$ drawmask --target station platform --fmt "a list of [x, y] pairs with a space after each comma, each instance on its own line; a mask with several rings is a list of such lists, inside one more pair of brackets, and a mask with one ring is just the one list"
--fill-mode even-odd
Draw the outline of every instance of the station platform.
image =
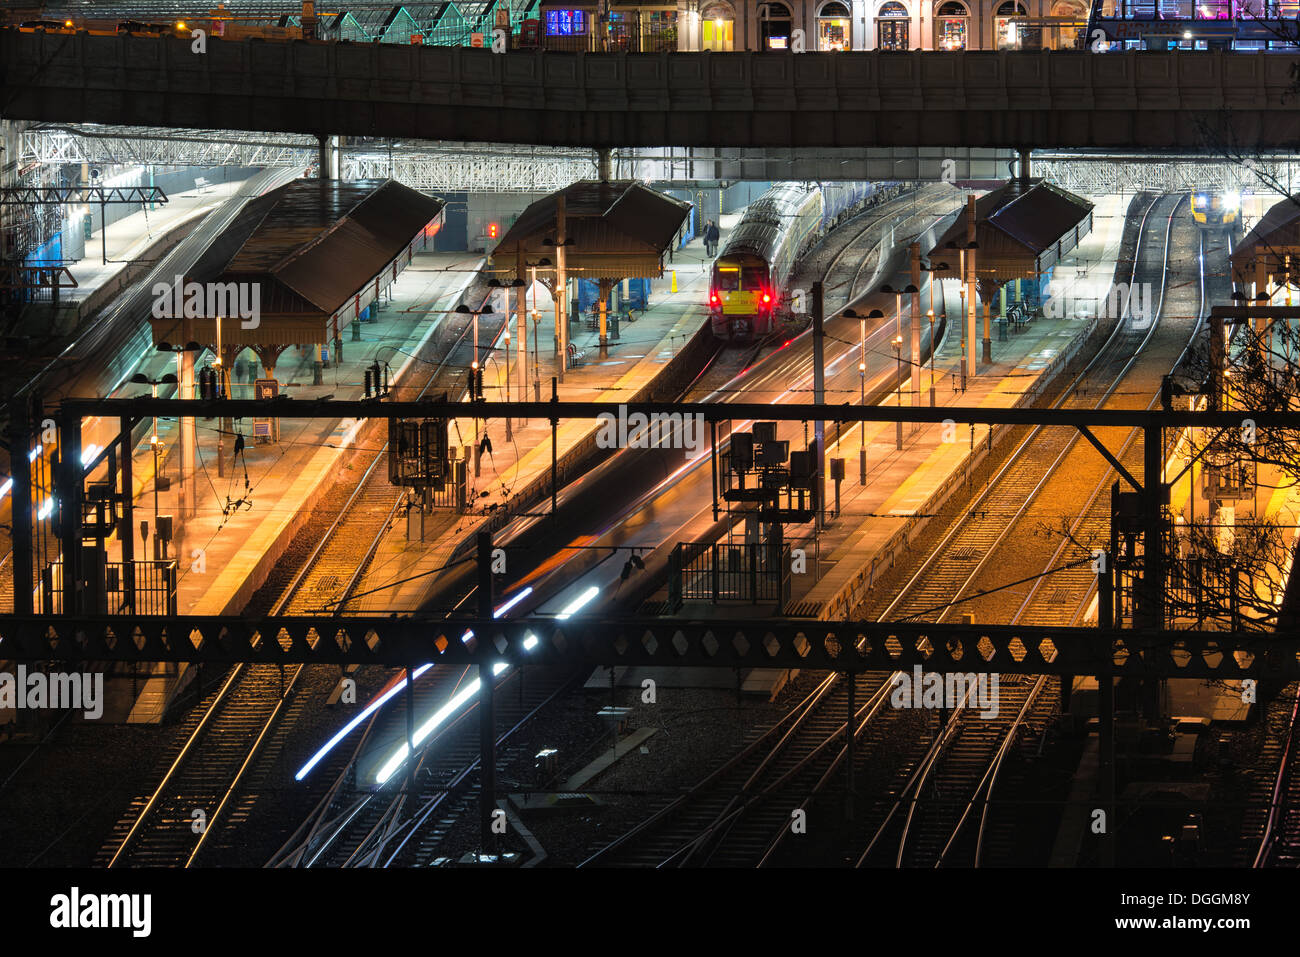
[[[295, 517], [313, 505], [360, 428], [356, 420], [281, 420], [279, 441], [260, 443], [253, 439], [251, 421], [235, 422], [233, 431], [244, 436], [244, 452], [232, 466], [232, 436], [220, 437], [219, 420], [197, 421], [196, 473], [193, 477], [193, 514], [179, 521], [171, 554], [181, 562], [176, 601], [180, 614], [234, 614], [266, 575], [251, 575], [263, 556], [295, 529]], [[466, 253], [418, 253], [392, 286], [392, 297], [370, 322], [363, 322], [360, 342], [344, 337], [342, 357], [332, 356], [315, 384], [318, 347], [292, 347], [279, 357], [275, 373], [282, 393], [297, 399], [362, 397], [365, 370], [377, 359], [391, 363], [397, 381], [421, 356], [422, 349], [477, 272], [479, 260]], [[160, 473], [173, 479], [171, 489], [159, 494], [159, 514], [181, 515], [178, 422], [159, 421]], [[135, 470], [137, 516], [153, 516], [153, 467], [147, 443], [138, 447]], [[230, 377], [233, 398], [251, 398], [251, 378], [263, 375], [247, 350]], [[174, 370], [171, 355], [154, 358], [147, 372], [152, 378]], [[118, 394], [138, 394], [147, 387], [127, 384]], [[217, 469], [218, 438], [222, 438], [224, 465]]]
[[[236, 615], [264, 582], [311, 511], [330, 490], [363, 423], [353, 420], [281, 420], [279, 441], [254, 442], [251, 421], [236, 422], [234, 432], [244, 435], [244, 451], [232, 466], [232, 436], [221, 437], [219, 420], [198, 420], [196, 468], [186, 492], [179, 476], [179, 423], [163, 420], [157, 424], [160, 451], [156, 473], [172, 479], [170, 488], [156, 492], [154, 460], [148, 440], [137, 446], [133, 466], [136, 525], [149, 521], [150, 539], [136, 538], [136, 559], [151, 557], [156, 514], [175, 516], [175, 536], [166, 557], [178, 559], [177, 612], [195, 615]], [[332, 356], [319, 384], [313, 383], [319, 347], [291, 348], [281, 356], [275, 372], [282, 391], [296, 398], [360, 398], [365, 369], [377, 359], [390, 363], [396, 392], [412, 363], [441, 361], [427, 346], [477, 274], [481, 260], [465, 253], [418, 253], [392, 286], [392, 298], [372, 321], [363, 323], [360, 343], [344, 337], [342, 358]], [[454, 548], [489, 518], [491, 505], [509, 501], [511, 493], [550, 468], [550, 426], [548, 421], [513, 422], [509, 441], [504, 420], [490, 420], [485, 427], [494, 449], [482, 457], [471, 491], [479, 506], [467, 515], [452, 509], [436, 510], [425, 526], [424, 541], [407, 539], [408, 524], [399, 520], [389, 529], [346, 611], [350, 613], [406, 613], [418, 607], [429, 582], [419, 578], [392, 589], [384, 586], [441, 566]], [[606, 357], [599, 358], [598, 333], [575, 321], [572, 338], [583, 363], [569, 370], [558, 388], [561, 400], [627, 400], [653, 381], [702, 324], [710, 266], [699, 240], [678, 251], [653, 290], [649, 308], [609, 341]], [[159, 667], [128, 703], [111, 694], [105, 721], [157, 722], [184, 684], [181, 674]], [[538, 376], [549, 399], [551, 377], [558, 374], [552, 302], [540, 284], [528, 294], [539, 293]], [[504, 342], [498, 341], [484, 366], [486, 397], [506, 397]], [[561, 455], [592, 435], [595, 422], [561, 422], [557, 443]], [[244, 375], [233, 369], [231, 387], [234, 397], [251, 396], [251, 377], [262, 374], [246, 351]], [[452, 443], [475, 444], [475, 420], [466, 417], [452, 425]], [[151, 379], [176, 370], [176, 359], [163, 353], [142, 366]], [[109, 561], [121, 559], [121, 543], [114, 537], [107, 542]], [[127, 385], [117, 395], [147, 394], [148, 386]], [[192, 513], [184, 516], [182, 494], [193, 496]], [[221, 475], [216, 465], [220, 436], [225, 457]]]
[[[180, 476], [179, 422], [160, 419], [157, 473], [171, 480], [170, 489], [156, 490], [154, 459], [148, 439], [137, 446], [133, 464], [136, 526], [149, 522], [150, 539], [136, 538], [135, 558], [152, 558], [155, 513], [174, 516], [174, 537], [166, 556], [178, 560], [177, 611], [186, 615], [237, 615], [276, 564], [314, 506], [329, 491], [362, 424], [354, 420], [281, 420], [279, 442], [255, 442], [250, 421], [234, 422], [235, 433], [244, 435], [244, 451], [232, 464], [234, 436], [221, 436], [219, 419], [196, 421], [197, 451], [194, 475]], [[481, 259], [467, 254], [421, 252], [391, 286], [392, 296], [372, 321], [362, 323], [361, 341], [344, 340], [342, 360], [333, 355], [318, 384], [314, 383], [319, 347], [290, 348], [280, 358], [275, 372], [283, 393], [299, 398], [361, 398], [365, 369], [377, 359], [389, 362], [400, 380], [477, 272]], [[177, 674], [159, 666], [124, 717], [106, 712], [105, 721], [158, 722], [181, 682]], [[255, 366], [248, 351], [244, 378], [232, 374], [231, 390], [234, 397], [250, 397]], [[153, 379], [176, 370], [176, 358], [162, 353], [143, 364], [143, 371]], [[109, 561], [121, 559], [121, 543], [115, 535], [107, 541]], [[148, 386], [127, 384], [116, 396], [148, 394]], [[190, 514], [185, 514], [181, 495], [192, 496]], [[223, 445], [223, 468], [217, 466], [218, 440]]]
[[[902, 450], [896, 448], [896, 426], [888, 422], [849, 427], [828, 450], [828, 457], [845, 458], [845, 478], [840, 487], [840, 513], [834, 516], [834, 483], [827, 481], [827, 528], [800, 538], [787, 534], [790, 546], [805, 548], [810, 575], [794, 576], [786, 614], [828, 620], [846, 617], [871, 588], [877, 574], [893, 565], [952, 493], [964, 485], [987, 453], [987, 429], [960, 425], [946, 431], [940, 426], [904, 426]], [[931, 363], [923, 364], [920, 395], [911, 394], [910, 379], [884, 403], [929, 406], [932, 387], [936, 405], [1003, 408], [1027, 405], [1057, 377], [1093, 331], [1097, 298], [1104, 299], [1112, 279], [1123, 232], [1125, 204], [1111, 197], [1098, 202], [1092, 232], [1056, 270], [1054, 290], [1072, 305], [1058, 318], [1038, 318], [1019, 331], [1009, 328], [1003, 341], [995, 325], [992, 334], [992, 363], [982, 362], [982, 308], [977, 319], [977, 371], [960, 391], [961, 342], [959, 284], [947, 281], [941, 295], [950, 322]], [[868, 465], [866, 485], [859, 482], [859, 454], [865, 444]]]
[[[94, 231], [84, 242], [84, 257], [66, 266], [78, 286], [59, 290], [59, 303], [52, 316], [48, 311], [31, 310], [17, 329], [17, 334], [44, 338], [50, 334], [65, 335], [72, 332], [112, 298], [145, 275], [182, 234], [181, 227], [199, 220], [236, 195], [248, 181], [244, 178], [168, 195], [168, 203], [157, 205], [152, 209], [141, 209], [109, 224], [106, 229]], [[149, 259], [140, 258], [152, 250]]]
[[[428, 578], [447, 565], [456, 549], [484, 526], [495, 508], [509, 503], [511, 496], [551, 469], [551, 426], [548, 420], [513, 421], [508, 440], [504, 420], [489, 420], [457, 419], [451, 426], [452, 441], [471, 448], [486, 434], [492, 451], [479, 457], [479, 473], [472, 481], [471, 490], [479, 505], [470, 515], [443, 510], [426, 519], [422, 541], [401, 522], [384, 538], [348, 609], [354, 613], [411, 613], [421, 606], [429, 585]], [[675, 252], [661, 279], [654, 280], [649, 308], [632, 323], [621, 325], [619, 339], [609, 338], [605, 358], [599, 357], [599, 332], [575, 320], [571, 340], [583, 364], [570, 368], [556, 388], [561, 401], [629, 401], [661, 374], [706, 322], [705, 307], [711, 264], [699, 239]], [[554, 309], [541, 285], [527, 291], [527, 303], [539, 302], [541, 342], [537, 344], [537, 388], [529, 382], [527, 398], [551, 399], [551, 377], [558, 377], [558, 358], [554, 344]], [[493, 343], [493, 358], [485, 363], [484, 392], [487, 399], [506, 398], [506, 366], [502, 340]], [[591, 437], [598, 425], [592, 420], [560, 421], [556, 447], [561, 458]], [[735, 217], [720, 220], [720, 249]], [[510, 396], [518, 399], [518, 370], [514, 368]], [[511, 312], [509, 326], [516, 329], [516, 314]]]
[[60, 295], [64, 300], [81, 301], [111, 281], [127, 267], [135, 263], [143, 252], [176, 227], [208, 212], [235, 196], [247, 180], [237, 180], [170, 194], [167, 203], [140, 210], [109, 224], [106, 230], [94, 231], [85, 242], [85, 257], [67, 268], [78, 282], [78, 287]]

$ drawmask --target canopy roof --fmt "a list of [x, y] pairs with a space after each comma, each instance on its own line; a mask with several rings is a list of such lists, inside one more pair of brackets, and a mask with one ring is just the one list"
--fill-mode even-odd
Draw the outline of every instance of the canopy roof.
[[1239, 282], [1248, 283], [1256, 278], [1259, 269], [1265, 277], [1270, 275], [1281, 282], [1293, 271], [1300, 272], [1300, 197], [1285, 197], [1273, 206], [1268, 211], [1234, 249], [1231, 259], [1233, 277]]
[[[248, 203], [235, 220], [200, 257], [185, 282], [257, 285], [260, 321], [247, 329], [239, 321], [222, 325], [224, 343], [248, 345], [329, 342], [333, 334], [326, 328], [330, 319], [393, 262], [421, 232], [440, 221], [444, 203], [391, 180], [350, 181], [298, 179]], [[200, 320], [190, 319], [184, 336], [177, 330], [177, 319], [152, 319], [155, 341], [216, 340], [204, 332], [217, 317], [205, 315]]]
[[[981, 283], [1001, 284], [1012, 279], [1038, 276], [1068, 254], [1091, 229], [1093, 204], [1073, 194], [1041, 180], [1013, 179], [976, 200], [975, 240], [977, 244], [976, 267]], [[959, 264], [952, 258], [966, 242], [967, 224], [964, 211], [943, 235], [929, 255], [949, 262], [955, 276]]]
[[485, 271], [499, 278], [516, 278], [519, 257], [527, 264], [553, 267], [556, 256], [558, 198], [565, 198], [566, 270], [576, 278], [609, 279], [659, 277], [663, 273], [663, 258], [689, 213], [690, 204], [657, 192], [636, 181], [603, 182], [583, 180], [535, 202], [524, 211], [499, 242]]

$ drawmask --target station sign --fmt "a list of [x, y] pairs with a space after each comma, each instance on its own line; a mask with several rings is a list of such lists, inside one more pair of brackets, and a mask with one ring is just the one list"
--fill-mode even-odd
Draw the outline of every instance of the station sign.
[[[253, 396], [259, 400], [269, 400], [278, 397], [278, 380], [272, 378], [268, 379], [255, 379], [253, 386]], [[273, 418], [267, 417], [256, 417], [253, 422], [253, 435], [255, 439], [274, 439], [276, 431]]]

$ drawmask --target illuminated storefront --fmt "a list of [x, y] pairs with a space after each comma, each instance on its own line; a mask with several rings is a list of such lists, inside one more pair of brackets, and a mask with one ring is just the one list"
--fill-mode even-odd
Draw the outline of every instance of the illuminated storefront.
[[669, 52], [677, 50], [677, 10], [675, 6], [615, 2], [610, 9], [610, 50], [618, 52]]
[[1056, 0], [1051, 9], [1051, 16], [1040, 32], [1042, 37], [1039, 45], [1044, 48], [1060, 50], [1083, 50], [1087, 33], [1088, 9], [1081, 0]]
[[936, 27], [935, 49], [946, 51], [964, 50], [967, 46], [968, 36], [969, 13], [965, 6], [956, 0], [947, 0], [938, 6], [935, 23]]
[[706, 51], [729, 52], [734, 50], [734, 35], [735, 15], [731, 7], [725, 4], [716, 3], [706, 6], [701, 12], [701, 49]]
[[877, 49], [887, 51], [906, 51], [910, 49], [909, 32], [910, 16], [906, 7], [895, 0], [890, 0], [880, 7], [876, 15], [877, 38]]
[[817, 49], [823, 51], [841, 51], [850, 49], [850, 12], [847, 5], [837, 0], [831, 0], [822, 5], [817, 14]]
[[1013, 0], [1009, 0], [998, 7], [995, 16], [995, 27], [996, 49], [1001, 50], [1014, 50], [1021, 49], [1020, 29], [1015, 17], [1025, 17], [1028, 13], [1023, 4]]
[[549, 3], [543, 4], [540, 14], [543, 45], [545, 49], [577, 52], [593, 49], [593, 45], [599, 41], [596, 35], [596, 4], [589, 2], [565, 2], [561, 0], [553, 5]]
[[545, 34], [549, 37], [575, 37], [587, 35], [590, 27], [589, 10], [571, 9], [548, 9], [544, 11], [545, 19]]

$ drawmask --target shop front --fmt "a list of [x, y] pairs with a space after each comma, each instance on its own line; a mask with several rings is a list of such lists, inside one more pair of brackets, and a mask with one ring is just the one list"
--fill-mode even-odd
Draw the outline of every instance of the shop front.
[[850, 49], [850, 33], [851, 25], [849, 6], [839, 0], [831, 0], [822, 5], [818, 11], [816, 23], [817, 35], [817, 49], [821, 51], [844, 51]]
[[904, 4], [895, 0], [890, 0], [880, 6], [876, 16], [876, 48], [882, 51], [906, 51], [910, 49], [910, 14]]
[[970, 17], [969, 12], [963, 3], [953, 0], [946, 0], [937, 6], [935, 21], [935, 50], [954, 51], [967, 49]]

